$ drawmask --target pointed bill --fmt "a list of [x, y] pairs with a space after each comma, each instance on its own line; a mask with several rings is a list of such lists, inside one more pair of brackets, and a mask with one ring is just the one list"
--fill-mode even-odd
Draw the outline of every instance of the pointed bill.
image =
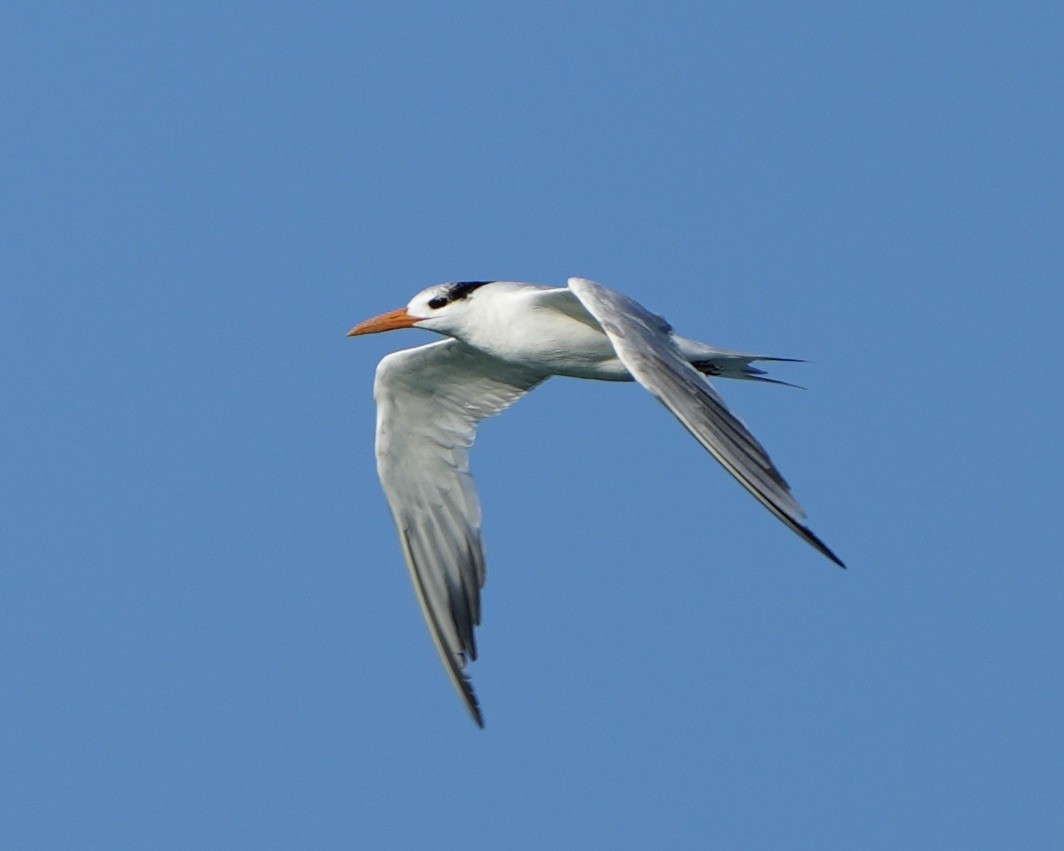
[[365, 321], [355, 326], [348, 332], [347, 336], [355, 336], [411, 327], [418, 321], [416, 317], [410, 316], [405, 307], [378, 316]]

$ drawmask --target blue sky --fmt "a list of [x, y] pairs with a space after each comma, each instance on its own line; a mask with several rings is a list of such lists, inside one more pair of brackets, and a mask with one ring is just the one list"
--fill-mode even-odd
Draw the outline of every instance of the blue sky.
[[[2, 99], [0, 504], [0, 830], [6, 847], [510, 847], [1047, 847], [1064, 842], [1062, 550], [1060, 323], [1064, 315], [1063, 11], [1058, 3], [750, 4], [230, 4], [6, 4], [0, 15]], [[504, 278], [559, 284], [572, 274], [599, 279], [669, 318], [681, 333], [724, 346], [810, 359], [778, 371], [809, 390], [727, 385], [719, 389], [773, 454], [819, 533], [851, 566], [840, 572], [762, 511], [639, 387], [554, 380], [483, 428], [472, 458], [484, 506], [489, 570], [474, 678], [488, 726], [476, 730], [446, 680], [419, 616], [373, 467], [371, 375], [384, 353], [430, 339], [421, 331], [345, 340], [346, 329], [440, 280]]]

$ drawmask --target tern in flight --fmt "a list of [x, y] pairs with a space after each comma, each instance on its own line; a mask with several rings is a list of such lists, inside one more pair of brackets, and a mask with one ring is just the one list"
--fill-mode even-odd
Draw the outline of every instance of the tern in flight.
[[722, 350], [675, 335], [667, 322], [628, 297], [587, 279], [569, 278], [567, 287], [550, 287], [505, 281], [445, 283], [426, 289], [401, 308], [355, 325], [349, 337], [415, 326], [440, 333], [448, 339], [386, 355], [376, 369], [374, 395], [377, 406], [376, 453], [379, 476], [392, 513], [415, 592], [437, 650], [452, 681], [477, 724], [483, 726], [482, 714], [464, 667], [477, 654], [473, 628], [480, 622], [480, 593], [485, 577], [480, 508], [467, 461], [478, 421], [499, 413], [544, 380], [554, 375], [613, 381], [637, 381], [665, 405], [712, 456], [784, 524], [841, 568], [843, 563], [804, 523], [804, 513], [764, 448], [728, 409], [705, 376], [773, 382], [751, 362], [790, 360]]

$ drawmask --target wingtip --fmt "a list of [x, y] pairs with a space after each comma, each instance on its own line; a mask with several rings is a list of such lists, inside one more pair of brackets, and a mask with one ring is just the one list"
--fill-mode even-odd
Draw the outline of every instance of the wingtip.
[[[485, 725], [482, 712], [478, 701], [471, 687], [464, 694], [466, 706], [474, 722], [479, 729], [484, 729]], [[468, 683], [468, 679], [465, 681]]]
[[846, 570], [847, 568], [846, 564], [828, 547], [821, 541], [818, 539], [822, 553], [841, 569]]
[[821, 544], [817, 549], [831, 561], [845, 571], [847, 568], [846, 564], [829, 548], [821, 543]]
[[484, 721], [482, 711], [477, 697], [469, 677], [459, 670], [456, 670], [457, 678], [455, 682], [459, 689], [459, 693], [466, 708], [473, 720], [479, 728], [484, 729]]
[[843, 570], [847, 569], [845, 563], [814, 533], [806, 526], [800, 523], [795, 522], [792, 518], [787, 518], [781, 514], [776, 514], [782, 519], [809, 544], [815, 549]]

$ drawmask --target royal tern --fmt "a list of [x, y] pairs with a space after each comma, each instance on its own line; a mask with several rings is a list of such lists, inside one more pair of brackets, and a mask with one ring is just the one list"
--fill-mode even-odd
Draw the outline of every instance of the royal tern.
[[375, 378], [377, 466], [419, 604], [445, 668], [477, 724], [483, 726], [482, 714], [464, 667], [477, 656], [473, 629], [480, 622], [480, 593], [485, 577], [480, 507], [467, 462], [478, 422], [503, 410], [552, 375], [614, 381], [637, 381], [653, 394], [742, 485], [787, 526], [841, 568], [844, 563], [802, 523], [805, 515], [763, 447], [729, 410], [704, 376], [773, 382], [751, 362], [790, 360], [725, 351], [675, 335], [667, 322], [628, 297], [584, 278], [569, 278], [567, 287], [550, 287], [505, 281], [444, 283], [421, 291], [405, 306], [352, 327], [348, 337], [414, 326], [438, 332], [449, 339], [389, 354], [380, 361]]

